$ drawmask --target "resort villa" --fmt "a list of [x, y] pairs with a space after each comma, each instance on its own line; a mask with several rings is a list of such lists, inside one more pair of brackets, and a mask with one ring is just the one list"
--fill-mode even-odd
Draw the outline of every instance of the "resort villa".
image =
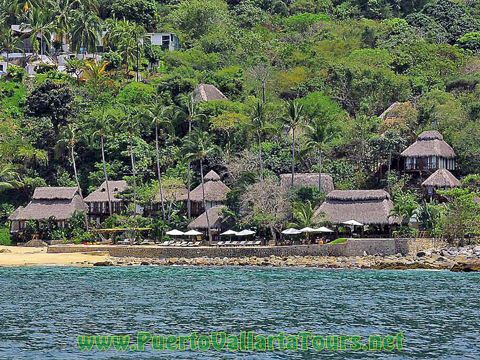
[[107, 190], [106, 182], [103, 182], [100, 187], [86, 197], [84, 200], [88, 207], [88, 214], [90, 221], [95, 221], [98, 225], [110, 216], [109, 203], [109, 198], [108, 194], [110, 194], [110, 201], [112, 205], [112, 214], [118, 214], [126, 209], [127, 203], [122, 199], [117, 196], [128, 189], [127, 181], [121, 180], [119, 181], [108, 181], [108, 193]]
[[213, 85], [207, 84], [200, 84], [193, 90], [193, 101], [197, 103], [199, 102], [203, 102], [215, 100], [227, 100], [227, 98], [218, 88]]
[[436, 195], [436, 191], [439, 190], [453, 188], [461, 186], [460, 182], [449, 170], [445, 169], [439, 169], [424, 181], [421, 186], [425, 191], [426, 195], [431, 199]]
[[378, 232], [385, 233], [390, 230], [393, 225], [399, 225], [399, 220], [391, 216], [391, 211], [393, 208], [393, 203], [388, 193], [383, 190], [334, 190], [328, 194], [325, 201], [316, 211], [314, 215], [314, 220], [323, 221], [336, 225], [341, 225], [349, 221], [353, 220], [374, 229], [378, 230]]
[[[27, 25], [20, 25], [11, 25], [12, 34], [21, 40], [15, 51], [10, 52], [4, 51], [0, 53], [0, 56], [11, 61], [17, 65], [24, 67], [29, 75], [34, 75], [36, 66], [41, 63], [52, 65], [58, 65], [58, 71], [65, 71], [66, 60], [76, 57], [80, 59], [91, 58], [100, 59], [105, 49], [104, 39], [107, 33], [106, 31], [102, 31], [98, 40], [94, 54], [87, 54], [86, 49], [80, 49], [78, 54], [72, 52], [69, 40], [66, 36], [61, 36], [52, 31], [48, 41], [41, 41], [40, 34], [36, 35], [40, 43], [40, 48], [37, 55], [35, 54], [30, 40], [31, 30]], [[166, 51], [175, 51], [180, 49], [180, 44], [179, 39], [174, 33], [166, 32], [156, 33], [146, 33], [143, 38], [144, 42], [154, 46], [158, 46]], [[6, 63], [2, 64], [3, 72], [6, 72]], [[2, 69], [0, 69], [1, 76]]]
[[39, 223], [44, 220], [54, 220], [57, 226], [61, 228], [65, 227], [67, 221], [72, 217], [75, 212], [85, 212], [88, 208], [82, 199], [76, 187], [40, 187], [35, 189], [32, 199], [27, 206], [18, 208], [10, 215], [9, 219], [11, 223], [10, 231], [14, 234], [23, 232], [27, 221], [35, 221]]
[[194, 229], [203, 232], [207, 232], [208, 228], [207, 219], [207, 212], [208, 214], [208, 219], [210, 224], [210, 228], [214, 236], [218, 234], [225, 229], [224, 219], [223, 212], [226, 208], [226, 206], [215, 206], [210, 208], [187, 225], [188, 229]]
[[450, 145], [445, 142], [442, 135], [437, 131], [425, 131], [418, 136], [417, 141], [401, 153], [401, 157], [405, 159], [405, 171], [408, 172], [417, 173], [421, 175], [424, 173], [432, 173], [439, 169], [446, 169], [451, 171], [456, 170], [456, 154]]
[[204, 211], [217, 206], [223, 205], [226, 200], [227, 193], [231, 190], [221, 181], [220, 176], [214, 171], [212, 170], [206, 174], [204, 178], [205, 183], [204, 184], [205, 200], [206, 210], [203, 206], [203, 191], [202, 184], [200, 184], [190, 192], [191, 210], [191, 214], [194, 216], [200, 216]]

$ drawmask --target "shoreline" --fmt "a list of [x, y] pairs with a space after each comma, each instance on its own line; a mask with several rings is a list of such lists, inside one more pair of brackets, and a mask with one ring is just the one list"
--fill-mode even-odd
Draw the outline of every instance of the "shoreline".
[[191, 257], [175, 257], [161, 258], [128, 256], [124, 257], [113, 256], [107, 251], [89, 251], [85, 247], [85, 251], [50, 253], [46, 247], [39, 248], [8, 246], [0, 246], [0, 267], [57, 266], [87, 267], [102, 266], [126, 267], [133, 266], [205, 266], [266, 267], [340, 269], [402, 270], [422, 269], [427, 270], [442, 270], [466, 272], [480, 271], [480, 247], [453, 248], [421, 251], [413, 255], [369, 255], [348, 257], [344, 256], [277, 256], [259, 257], [255, 256], [241, 257], [209, 257], [205, 256]]

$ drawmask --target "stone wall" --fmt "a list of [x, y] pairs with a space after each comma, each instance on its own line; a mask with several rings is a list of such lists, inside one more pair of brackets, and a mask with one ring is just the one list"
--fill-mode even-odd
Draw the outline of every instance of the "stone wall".
[[49, 253], [89, 252], [94, 251], [108, 251], [112, 257], [164, 258], [196, 258], [200, 257], [219, 258], [265, 257], [274, 256], [282, 257], [293, 256], [347, 256], [380, 255], [409, 254], [421, 248], [425, 248], [425, 240], [421, 245], [417, 239], [350, 239], [346, 243], [333, 245], [309, 245], [266, 247], [201, 247], [195, 248], [173, 247], [149, 246], [125, 246], [121, 245], [109, 246], [54, 245], [48, 248]]

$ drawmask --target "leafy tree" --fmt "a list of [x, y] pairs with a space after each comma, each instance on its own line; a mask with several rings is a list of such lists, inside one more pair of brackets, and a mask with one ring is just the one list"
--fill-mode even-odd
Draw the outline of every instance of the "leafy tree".
[[55, 128], [65, 124], [68, 117], [72, 115], [74, 109], [73, 94], [68, 85], [62, 83], [58, 84], [48, 80], [47, 81], [35, 88], [27, 98], [26, 105], [26, 114], [30, 116], [40, 117], [45, 116], [50, 118]]

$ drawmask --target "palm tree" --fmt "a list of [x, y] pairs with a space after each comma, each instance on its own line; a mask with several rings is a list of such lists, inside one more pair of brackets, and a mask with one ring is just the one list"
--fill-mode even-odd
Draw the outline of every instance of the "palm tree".
[[76, 163], [75, 154], [75, 146], [78, 141], [77, 136], [77, 132], [78, 128], [73, 124], [68, 124], [65, 128], [61, 135], [61, 139], [59, 141], [60, 144], [65, 144], [69, 151], [70, 156], [70, 160], [71, 160], [74, 173], [74, 177], [81, 197], [83, 198], [83, 196], [79, 180]]
[[335, 129], [331, 126], [323, 122], [322, 119], [316, 118], [311, 123], [307, 124], [306, 129], [307, 143], [307, 147], [316, 151], [318, 155], [318, 175], [319, 173], [318, 187], [319, 191], [322, 191], [322, 181], [323, 159], [323, 153], [325, 150], [327, 143], [331, 141], [336, 135]]
[[135, 113], [128, 108], [124, 106], [125, 113], [125, 117], [122, 119], [121, 126], [128, 135], [129, 142], [128, 146], [130, 158], [133, 180], [133, 197], [134, 211], [134, 215], [136, 215], [137, 203], [137, 175], [136, 171], [135, 158], [133, 144], [133, 140], [135, 136], [137, 136], [139, 131], [138, 126], [138, 119]]
[[151, 110], [147, 107], [146, 112], [147, 116], [151, 119], [152, 124], [154, 125], [155, 131], [156, 163], [160, 197], [162, 216], [163, 220], [166, 220], [165, 208], [164, 195], [163, 191], [161, 170], [160, 161], [159, 131], [160, 127], [164, 126], [171, 127], [171, 123], [169, 117], [171, 115], [173, 108], [170, 106], [166, 106], [160, 102], [157, 102]]
[[[188, 134], [190, 135], [192, 131], [192, 126], [193, 122], [197, 121], [203, 118], [206, 118], [206, 115], [198, 113], [196, 104], [193, 97], [193, 93], [186, 99], [186, 120], [188, 124]], [[190, 199], [191, 185], [191, 165], [189, 161], [188, 165], [187, 184], [188, 193], [187, 191], [187, 214], [188, 218], [191, 218], [191, 203]]]
[[17, 36], [14, 36], [13, 32], [9, 29], [3, 29], [1, 32], [2, 34], [0, 38], [0, 50], [5, 51], [6, 53], [6, 59], [7, 67], [8, 69], [9, 59], [9, 54], [14, 51], [19, 49], [18, 45], [20, 40]]
[[0, 165], [0, 192], [6, 190], [13, 189], [17, 187], [21, 186], [21, 181], [19, 180], [19, 176], [14, 166], [10, 164], [2, 164], [4, 165]]
[[55, 16], [53, 22], [56, 34], [62, 41], [69, 32], [71, 27], [72, 19], [72, 13], [75, 6], [76, 2], [75, 0], [58, 0], [54, 2], [54, 10]]
[[138, 71], [140, 52], [141, 41], [142, 41], [145, 30], [142, 26], [127, 20], [118, 20], [114, 19], [107, 22], [107, 28], [106, 41], [110, 47], [115, 48], [121, 55], [126, 72], [128, 75], [129, 68], [129, 64], [136, 62], [137, 66], [137, 81], [138, 79]]
[[258, 143], [260, 175], [263, 179], [263, 168], [262, 143], [264, 130], [266, 129], [267, 124], [266, 117], [265, 106], [263, 102], [258, 101], [255, 106], [252, 112], [251, 117], [251, 124], [254, 131], [256, 135]]
[[217, 146], [213, 144], [212, 139], [208, 133], [199, 129], [194, 131], [187, 137], [185, 141], [184, 148], [186, 158], [191, 161], [198, 160], [200, 165], [200, 169], [202, 192], [202, 201], [205, 212], [207, 223], [208, 236], [210, 246], [212, 242], [212, 238], [209, 215], [206, 206], [205, 195], [204, 176], [203, 163], [206, 158], [211, 155], [217, 151]]
[[[63, 130], [62, 137], [59, 142], [65, 144], [69, 150], [70, 154], [70, 160], [71, 160], [74, 173], [74, 176], [79, 194], [82, 200], [83, 199], [83, 195], [79, 180], [76, 163], [75, 152], [75, 146], [78, 142], [77, 133], [78, 129], [75, 124], [70, 124]], [[85, 225], [88, 232], [88, 217], [85, 211], [84, 215]]]
[[109, 182], [107, 173], [105, 156], [104, 143], [106, 135], [110, 133], [111, 127], [111, 121], [113, 117], [112, 115], [103, 111], [102, 116], [95, 118], [95, 125], [96, 131], [91, 135], [95, 136], [93, 137], [98, 136], [100, 140], [101, 150], [102, 163], [103, 167], [104, 177], [106, 185], [109, 209], [109, 213], [110, 217], [113, 213], [112, 208], [112, 203], [109, 188]]
[[35, 54], [38, 54], [40, 51], [40, 55], [44, 55], [44, 44], [49, 48], [51, 40], [51, 35], [54, 28], [53, 23], [50, 12], [45, 11], [45, 10], [38, 7], [34, 7], [29, 10], [27, 19], [28, 23], [22, 23], [21, 28], [29, 31], [30, 35], [30, 41], [32, 45], [32, 49]]
[[73, 18], [73, 24], [70, 33], [72, 49], [79, 53], [82, 48], [84, 56], [88, 52], [95, 52], [100, 35], [101, 29], [101, 21], [96, 13], [81, 5], [74, 13]]
[[297, 101], [295, 100], [288, 102], [287, 107], [286, 105], [287, 116], [283, 119], [285, 124], [289, 126], [289, 127], [292, 132], [292, 152], [291, 175], [291, 186], [294, 187], [295, 165], [295, 132], [298, 127], [304, 124], [305, 118], [303, 112], [303, 106]]

